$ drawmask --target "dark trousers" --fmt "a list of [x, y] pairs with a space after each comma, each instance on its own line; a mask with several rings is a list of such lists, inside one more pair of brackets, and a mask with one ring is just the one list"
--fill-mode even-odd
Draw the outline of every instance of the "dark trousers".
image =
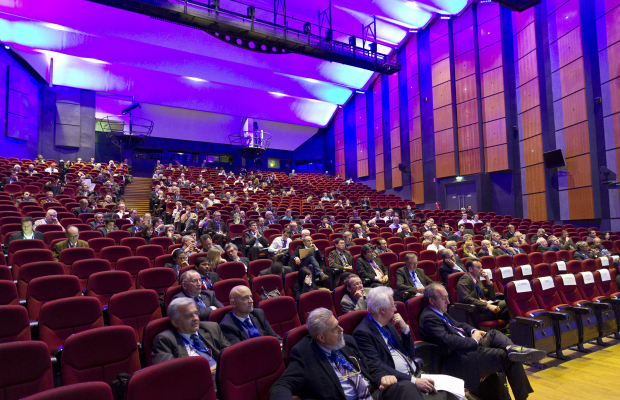
[[307, 266], [308, 268], [309, 266], [312, 271], [313, 275], [312, 276], [313, 282], [322, 272], [322, 271], [318, 262], [314, 256], [309, 256], [301, 260], [301, 264], [299, 264], [297, 270]]
[[500, 308], [500, 312], [496, 314], [489, 310], [486, 310], [479, 315], [477, 319], [478, 322], [494, 320], [505, 320], [507, 321], [511, 319], [510, 316], [509, 309], [507, 306], [506, 302], [503, 300], [496, 305]]
[[250, 261], [251, 259], [252, 261], [258, 259], [260, 253], [261, 254], [268, 254], [268, 250], [269, 249], [265, 248], [260, 249], [259, 247], [255, 246], [251, 247], [249, 250]]
[[224, 247], [228, 240], [228, 236], [227, 235], [219, 234], [214, 234], [212, 238], [212, 241], [221, 247], [224, 248]]
[[440, 400], [448, 399], [448, 396], [446, 392], [439, 392], [436, 394], [430, 395], [422, 394], [411, 381], [400, 381], [383, 391], [375, 390], [372, 394], [373, 400], [421, 400], [425, 399]]
[[478, 349], [478, 361], [481, 369], [481, 373], [489, 374], [499, 372], [504, 372], [512, 390], [515, 400], [525, 400], [533, 390], [530, 384], [522, 364], [509, 360], [507, 351], [505, 350], [507, 346], [513, 345], [512, 341], [502, 333], [496, 330], [490, 330], [488, 333], [489, 337]]

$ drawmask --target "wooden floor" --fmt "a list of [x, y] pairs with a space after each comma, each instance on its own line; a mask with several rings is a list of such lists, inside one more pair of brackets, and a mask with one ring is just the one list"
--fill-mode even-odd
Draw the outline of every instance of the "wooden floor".
[[570, 361], [563, 361], [551, 358], [545, 358], [541, 363], [548, 367], [543, 370], [532, 367], [525, 368], [534, 391], [527, 400], [575, 400], [580, 399], [595, 400], [620, 399], [620, 340], [605, 338], [604, 342], [611, 345], [606, 347], [587, 344], [585, 349], [592, 350], [589, 354], [566, 350], [564, 354]]

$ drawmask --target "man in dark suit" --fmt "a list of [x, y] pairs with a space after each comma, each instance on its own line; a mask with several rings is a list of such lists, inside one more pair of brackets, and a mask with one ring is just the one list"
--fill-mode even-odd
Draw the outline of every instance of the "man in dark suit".
[[13, 171], [10, 177], [4, 177], [0, 183], [0, 189], [4, 190], [4, 186], [7, 184], [11, 184], [18, 181], [19, 179], [16, 172]]
[[215, 272], [211, 271], [206, 257], [198, 257], [195, 261], [194, 270], [198, 272], [200, 280], [201, 280], [204, 287], [208, 290], [212, 290], [213, 286], [216, 282], [220, 281], [219, 275]]
[[31, 217], [25, 217], [21, 219], [21, 223], [22, 231], [11, 234], [7, 240], [6, 245], [6, 249], [8, 249], [10, 244], [13, 240], [28, 239], [44, 240], [44, 236], [42, 232], [33, 231], [34, 219]]
[[[91, 228], [92, 230], [96, 230], [98, 225], [105, 225], [104, 213], [99, 212], [94, 215], [94, 221], [92, 221], [88, 222], [88, 224]], [[104, 233], [104, 237], [106, 236]], [[114, 223], [113, 219], [112, 220]]]
[[354, 230], [352, 234], [352, 238], [354, 239], [357, 238], [361, 238], [368, 239], [368, 238], [367, 234], [362, 231], [362, 226], [359, 224], [355, 224], [354, 226]]
[[350, 274], [344, 279], [345, 293], [340, 302], [340, 304], [343, 314], [354, 311], [367, 309], [367, 305], [362, 280], [356, 274]]
[[531, 237], [530, 242], [532, 244], [537, 243], [538, 239], [541, 238], [547, 239], [548, 237], [548, 235], [546, 233], [544, 228], [539, 228], [541, 229], [538, 229], [537, 233]]
[[[298, 270], [306, 266], [308, 266], [313, 271], [313, 282], [318, 276], [323, 281], [324, 281], [330, 278], [321, 270], [320, 265], [324, 260], [322, 254], [313, 244], [310, 236], [303, 237], [303, 245], [298, 246], [293, 253], [291, 259], [297, 267], [295, 268]], [[300, 249], [310, 249], [314, 249], [314, 255], [308, 255], [302, 259], [300, 257]]]
[[144, 221], [143, 217], [136, 217], [135, 221], [133, 226], [127, 229], [130, 233], [132, 237], [138, 236], [141, 235], [141, 231], [144, 226]]
[[247, 272], [248, 266], [249, 268], [250, 260], [246, 257], [240, 257], [238, 254], [238, 250], [237, 246], [233, 243], [228, 243], [225, 247], [225, 251], [223, 257], [225, 259], [232, 262], [239, 262], [243, 263]]
[[64, 249], [78, 247], [89, 247], [87, 241], [78, 240], [79, 234], [79, 230], [74, 226], [69, 226], [66, 231], [67, 240], [59, 242], [54, 245], [53, 252], [54, 261], [58, 261], [60, 254]]
[[408, 224], [405, 223], [401, 225], [401, 232], [397, 233], [396, 237], [397, 236], [404, 240], [406, 237], [410, 237], [414, 235], [411, 232]]
[[465, 380], [465, 386], [472, 394], [479, 395], [475, 390], [480, 386], [480, 373], [489, 374], [499, 372], [505, 373], [516, 400], [525, 400], [533, 392], [521, 362], [538, 362], [546, 356], [545, 351], [532, 349], [514, 345], [506, 336], [494, 329], [488, 332], [477, 330], [467, 324], [455, 321], [447, 312], [449, 301], [449, 296], [445, 288], [437, 282], [426, 287], [424, 295], [427, 306], [421, 314], [419, 321], [421, 335], [423, 340], [437, 345], [450, 352], [443, 365], [443, 373]]
[[439, 269], [440, 277], [441, 275], [442, 282], [447, 282], [448, 276], [449, 274], [457, 272], [465, 272], [465, 266], [460, 258], [457, 253], [457, 246], [456, 242], [452, 241], [448, 241], [445, 246], [446, 248], [438, 253], [438, 255], [443, 261]]
[[550, 251], [554, 251], [549, 245], [547, 240], [544, 238], [539, 238], [536, 243], [537, 245], [537, 252], [544, 253]]
[[[360, 350], [366, 358], [368, 364], [382, 370], [387, 374], [394, 375], [398, 381], [412, 381], [420, 392], [433, 393], [432, 399], [447, 399], [446, 392], [437, 393], [432, 379], [421, 378], [421, 367], [414, 361], [415, 353], [414, 342], [409, 326], [395, 310], [392, 288], [381, 287], [371, 289], [368, 295], [368, 309], [369, 313], [355, 329], [353, 335]], [[396, 326], [400, 329], [400, 333], [396, 330]]]
[[245, 232], [244, 236], [246, 245], [249, 249], [250, 257], [251, 260], [255, 260], [259, 258], [259, 254], [268, 254], [269, 243], [262, 233], [258, 230], [256, 221], [252, 221], [249, 225], [249, 230]]
[[366, 286], [376, 287], [377, 286], [390, 286], [389, 278], [387, 269], [383, 264], [379, 258], [375, 258], [375, 250], [371, 244], [367, 244], [362, 247], [361, 255], [357, 260], [357, 265], [356, 265], [359, 276], [363, 283], [364, 281]]
[[504, 237], [507, 241], [508, 240], [515, 236], [516, 230], [514, 226], [515, 225], [508, 225], [507, 228], [508, 228], [508, 232], [505, 233]]
[[424, 271], [417, 268], [418, 260], [416, 253], [409, 253], [405, 255], [405, 265], [396, 271], [396, 278], [397, 290], [400, 291], [408, 292], [414, 295], [422, 295], [425, 286], [426, 286], [434, 282], [426, 276]]
[[202, 283], [201, 275], [196, 270], [190, 269], [181, 275], [181, 281], [182, 291], [173, 297], [173, 299], [186, 297], [191, 298], [195, 301], [198, 311], [200, 321], [208, 321], [211, 311], [224, 306], [215, 296], [215, 292], [208, 290], [202, 290]]
[[[490, 303], [489, 300], [495, 301], [495, 292], [493, 283], [487, 274], [483, 269], [480, 261], [469, 259], [465, 265], [467, 273], [460, 278], [457, 284], [457, 301], [461, 303], [474, 305], [477, 310], [473, 315], [474, 325], [481, 321], [496, 320], [509, 320], [510, 316], [506, 302], [502, 300], [496, 305]], [[484, 286], [480, 281], [482, 276], [484, 279]]]
[[490, 234], [496, 231], [492, 228], [491, 227], [491, 223], [489, 222], [485, 222], [485, 226], [486, 227], [482, 228], [482, 233], [485, 237], [488, 235], [492, 235]]
[[15, 205], [17, 206], [22, 202], [35, 203], [32, 205], [36, 205], [36, 199], [32, 197], [31, 196], [30, 192], [26, 191], [27, 192], [24, 192], [22, 196], [16, 200]]
[[201, 322], [196, 304], [190, 297], [174, 298], [168, 307], [167, 312], [170, 322], [174, 328], [163, 331], [154, 338], [152, 348], [152, 360], [154, 364], [182, 357], [193, 356], [202, 356], [209, 361], [214, 384], [218, 383], [215, 377], [216, 368], [221, 352], [230, 344], [223, 334], [218, 324], [214, 322]]
[[79, 218], [79, 215], [83, 213], [93, 213], [93, 209], [89, 207], [88, 206], [88, 200], [86, 199], [81, 199], [80, 202], [80, 206], [72, 209], [72, 213], [74, 214], [76, 218]]
[[328, 263], [330, 268], [337, 269], [334, 273], [336, 278], [336, 282], [346, 278], [349, 274], [353, 272], [353, 257], [350, 252], [346, 249], [346, 245], [344, 239], [338, 238], [334, 240], [334, 242], [336, 248], [329, 253], [328, 258]]
[[484, 256], [492, 256], [493, 247], [492, 246], [490, 241], [488, 240], [482, 240], [481, 243], [481, 250], [477, 253], [477, 257], [480, 258]]
[[221, 219], [221, 213], [217, 210], [213, 215], [213, 219], [208, 221], [206, 228], [206, 233], [210, 235], [212, 239], [218, 246], [223, 247], [228, 240], [228, 228], [225, 223]]
[[497, 257], [501, 255], [507, 255], [512, 256], [513, 254], [508, 243], [508, 239], [500, 239], [499, 246], [498, 248], [494, 248], [492, 252], [493, 257]]
[[592, 255], [591, 250], [589, 244], [585, 241], [578, 241], [575, 245], [577, 249], [577, 251], [573, 254], [573, 258], [574, 260], [583, 261], [587, 259], [592, 259], [596, 258]]
[[233, 310], [225, 315], [220, 324], [220, 326], [225, 336], [231, 344], [234, 344], [247, 339], [262, 336], [272, 336], [278, 339], [282, 344], [282, 339], [273, 330], [266, 319], [263, 310], [253, 307], [253, 297], [250, 289], [246, 286], [236, 286], [231, 291], [229, 297]]
[[317, 308], [310, 313], [307, 322], [309, 334], [292, 348], [289, 365], [280, 378], [275, 382], [270, 391], [270, 400], [290, 400], [294, 395], [306, 399], [339, 400], [343, 399], [376, 400], [422, 400], [422, 396], [410, 379], [399, 381], [394, 375], [390, 375], [373, 365], [369, 365], [352, 337], [344, 334], [333, 314], [325, 308]]

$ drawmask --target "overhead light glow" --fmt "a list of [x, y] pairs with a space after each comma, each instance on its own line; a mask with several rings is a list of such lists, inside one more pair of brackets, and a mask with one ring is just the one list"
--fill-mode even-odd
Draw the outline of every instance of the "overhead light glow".
[[276, 92], [267, 92], [275, 96], [280, 97], [284, 97], [288, 95], [282, 93]]
[[442, 14], [441, 16], [440, 14], [440, 19], [447, 20], [451, 19], [451, 15]]
[[364, 94], [365, 92], [361, 90], [356, 90], [356, 93], [360, 94]]
[[80, 58], [82, 59], [89, 62], [99, 64], [109, 64], [108, 62], [92, 58]]
[[184, 77], [186, 78], [193, 81], [202, 82], [208, 82], [205, 80], [200, 78], [194, 77]]
[[42, 22], [41, 25], [51, 29], [62, 31], [72, 32], [74, 30], [67, 27], [60, 25], [52, 23]]

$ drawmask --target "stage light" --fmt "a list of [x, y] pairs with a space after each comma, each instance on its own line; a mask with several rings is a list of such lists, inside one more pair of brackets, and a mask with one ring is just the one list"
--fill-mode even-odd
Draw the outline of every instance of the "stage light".
[[243, 43], [241, 39], [237, 39], [236, 42], [238, 45], [242, 45], [242, 43]]
[[443, 14], [441, 16], [440, 14], [440, 19], [447, 20], [451, 19], [451, 15], [447, 15]]
[[255, 44], [253, 42], [249, 42], [248, 45], [251, 49], [254, 49], [255, 48]]
[[365, 91], [360, 90], [356, 90], [356, 93], [361, 94], [365, 94]]

